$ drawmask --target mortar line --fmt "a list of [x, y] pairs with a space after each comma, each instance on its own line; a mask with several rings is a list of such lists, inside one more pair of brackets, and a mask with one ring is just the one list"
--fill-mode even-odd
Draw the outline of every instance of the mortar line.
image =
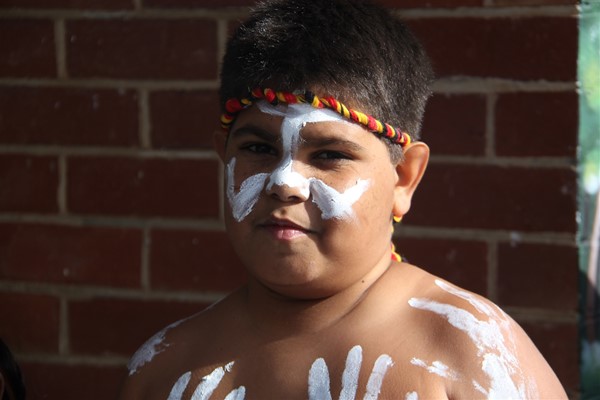
[[141, 286], [142, 290], [147, 291], [151, 291], [150, 260], [150, 252], [151, 242], [150, 227], [144, 227], [142, 233], [141, 260]]
[[496, 120], [495, 116], [496, 106], [498, 95], [494, 93], [489, 93], [486, 97], [486, 115], [485, 138], [485, 148], [484, 152], [486, 157], [491, 158], [496, 158], [496, 133], [495, 124]]
[[68, 355], [70, 352], [70, 347], [69, 322], [68, 301], [65, 297], [61, 297], [60, 300], [59, 325], [59, 354], [62, 356]]
[[138, 100], [139, 114], [138, 118], [139, 122], [139, 135], [140, 147], [143, 149], [152, 149], [151, 128], [149, 100], [149, 94], [147, 89], [141, 88], [138, 91]]
[[67, 63], [66, 58], [67, 60], [66, 42], [65, 23], [64, 19], [60, 18], [54, 21], [54, 31], [55, 53], [56, 59], [57, 77], [60, 79], [64, 79], [68, 78]]
[[58, 156], [58, 176], [57, 199], [59, 214], [64, 215], [68, 215], [68, 202], [67, 198], [68, 176], [68, 165], [65, 154]]
[[487, 266], [488, 264], [487, 273], [487, 296], [492, 302], [497, 303], [498, 301], [498, 281], [498, 244], [496, 240], [492, 240], [487, 242], [488, 251], [487, 254]]

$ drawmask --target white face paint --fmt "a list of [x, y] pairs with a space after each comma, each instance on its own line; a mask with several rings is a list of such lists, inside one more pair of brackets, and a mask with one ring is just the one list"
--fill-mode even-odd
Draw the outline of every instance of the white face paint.
[[362, 195], [370, 185], [370, 181], [357, 179], [355, 184], [341, 192], [329, 186], [322, 181], [313, 177], [306, 177], [293, 170], [293, 159], [300, 140], [300, 130], [309, 123], [328, 122], [350, 123], [331, 110], [317, 109], [307, 104], [293, 104], [285, 106], [276, 107], [264, 102], [258, 102], [257, 105], [263, 113], [283, 117], [281, 128], [282, 148], [282, 158], [276, 168], [270, 173], [263, 173], [252, 176], [243, 181], [237, 194], [234, 187], [235, 157], [227, 164], [227, 197], [232, 210], [233, 217], [240, 223], [253, 209], [264, 188], [270, 190], [274, 186], [285, 186], [298, 189], [301, 196], [308, 199], [312, 194], [312, 200], [321, 210], [323, 219], [341, 218], [352, 218], [354, 214], [352, 206]]
[[481, 360], [482, 370], [489, 378], [489, 384], [487, 388], [475, 380], [472, 381], [474, 388], [490, 399], [523, 398], [538, 398], [537, 389], [523, 375], [515, 353], [515, 348], [511, 333], [509, 319], [501, 310], [492, 308], [469, 293], [440, 281], [436, 279], [436, 284], [445, 291], [467, 301], [480, 312], [488, 317], [487, 320], [481, 320], [462, 308], [426, 299], [411, 298], [408, 303], [415, 308], [433, 312], [445, 318], [454, 327], [466, 333], [473, 342], [476, 347]]

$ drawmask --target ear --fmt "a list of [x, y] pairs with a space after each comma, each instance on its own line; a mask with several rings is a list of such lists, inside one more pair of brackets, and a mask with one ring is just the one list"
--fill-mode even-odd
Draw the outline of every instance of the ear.
[[403, 159], [399, 161], [396, 167], [396, 171], [398, 178], [394, 192], [394, 204], [393, 211], [394, 215], [400, 217], [406, 214], [410, 209], [412, 197], [420, 181], [424, 174], [429, 158], [429, 148], [425, 143], [419, 142], [415, 142], [405, 149]]
[[228, 132], [222, 130], [218, 130], [213, 135], [213, 146], [215, 151], [221, 160], [221, 161], [225, 162], [226, 147], [227, 143]]

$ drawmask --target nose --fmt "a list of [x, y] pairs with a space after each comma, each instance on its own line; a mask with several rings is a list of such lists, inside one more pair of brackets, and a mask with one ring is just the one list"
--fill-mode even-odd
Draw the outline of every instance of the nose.
[[272, 197], [284, 202], [302, 202], [307, 201], [310, 196], [310, 180], [298, 173], [290, 170], [283, 170], [281, 171], [276, 171], [270, 176], [265, 190], [268, 196]]

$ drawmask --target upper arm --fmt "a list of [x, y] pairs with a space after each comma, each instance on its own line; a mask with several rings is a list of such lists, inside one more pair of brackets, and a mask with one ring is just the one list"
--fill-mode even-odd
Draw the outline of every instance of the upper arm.
[[443, 356], [453, 371], [455, 379], [449, 379], [447, 383], [449, 398], [471, 398], [476, 397], [522, 399], [549, 398], [558, 399], [567, 397], [554, 373], [531, 341], [519, 325], [498, 307], [486, 299], [458, 288], [438, 279], [435, 283], [437, 288], [428, 293], [427, 297], [411, 299], [409, 303], [412, 307], [423, 312], [433, 321], [428, 329], [437, 329], [442, 331], [440, 344], [432, 351]]

